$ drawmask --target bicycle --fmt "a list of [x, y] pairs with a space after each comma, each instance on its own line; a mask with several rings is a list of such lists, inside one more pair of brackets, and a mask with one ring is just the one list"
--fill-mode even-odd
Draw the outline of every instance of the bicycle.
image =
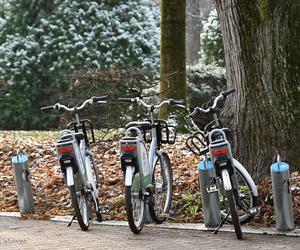
[[[146, 205], [148, 205], [150, 217], [158, 224], [162, 223], [166, 218], [171, 206], [173, 176], [171, 164], [169, 157], [161, 148], [163, 143], [167, 143], [171, 144], [175, 143], [176, 135], [175, 127], [168, 125], [164, 120], [154, 120], [154, 110], [159, 108], [165, 104], [179, 107], [183, 107], [183, 101], [178, 101], [171, 99], [163, 101], [159, 105], [147, 104], [141, 99], [137, 97], [135, 98], [118, 98], [118, 101], [124, 102], [137, 103], [146, 107], [150, 114], [150, 120], [144, 121], [137, 121], [131, 122], [126, 125], [125, 137], [120, 140], [121, 158], [121, 168], [123, 172], [125, 181], [125, 198], [127, 219], [132, 232], [136, 234], [140, 233], [145, 223]], [[150, 147], [149, 154], [147, 154], [146, 143], [150, 143]], [[151, 130], [151, 138], [146, 137]]]
[[221, 94], [215, 98], [212, 106], [205, 109], [196, 107], [189, 117], [195, 118], [200, 113], [212, 114], [214, 120], [205, 126], [204, 131], [200, 130], [186, 139], [186, 145], [195, 155], [204, 156], [204, 160], [205, 164], [209, 162], [213, 164], [215, 176], [209, 181], [206, 189], [209, 192], [218, 192], [219, 194], [221, 215], [223, 219], [215, 233], [217, 233], [218, 229], [223, 225], [225, 221], [232, 222], [234, 226], [236, 235], [238, 239], [242, 239], [242, 235], [241, 224], [249, 222], [257, 212], [256, 208], [257, 204], [258, 194], [256, 186], [250, 175], [242, 164], [232, 157], [231, 146], [227, 138], [230, 136], [231, 132], [228, 128], [223, 127], [218, 115], [219, 111], [217, 108], [219, 101], [226, 99], [228, 95], [232, 94], [236, 90], [233, 89], [219, 93]]
[[58, 141], [56, 145], [57, 154], [64, 180], [70, 192], [71, 199], [75, 214], [68, 226], [70, 226], [76, 217], [80, 227], [84, 231], [88, 230], [89, 226], [89, 222], [92, 216], [92, 210], [94, 206], [96, 216], [98, 221], [102, 221], [101, 209], [99, 205], [98, 190], [100, 182], [97, 168], [91, 152], [89, 151], [90, 137], [92, 142], [95, 142], [93, 127], [91, 121], [86, 119], [79, 119], [79, 111], [83, 109], [87, 106], [96, 103], [106, 103], [106, 96], [99, 97], [93, 97], [84, 101], [79, 107], [76, 106], [72, 108], [67, 107], [64, 105], [57, 103], [53, 105], [41, 108], [42, 113], [53, 109], [71, 112], [74, 116], [74, 120], [67, 125], [67, 129], [60, 131]]

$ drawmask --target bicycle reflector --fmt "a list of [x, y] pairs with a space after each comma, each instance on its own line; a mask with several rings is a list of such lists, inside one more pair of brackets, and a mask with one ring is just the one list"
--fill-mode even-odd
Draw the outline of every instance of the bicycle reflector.
[[226, 155], [228, 152], [228, 148], [226, 147], [227, 148], [223, 148], [219, 150], [217, 150], [212, 152], [213, 156], [217, 157], [218, 156]]
[[123, 151], [128, 152], [133, 152], [137, 150], [136, 146], [123, 146], [122, 149]]
[[73, 148], [71, 147], [63, 147], [58, 149], [59, 153], [69, 153], [73, 151]]

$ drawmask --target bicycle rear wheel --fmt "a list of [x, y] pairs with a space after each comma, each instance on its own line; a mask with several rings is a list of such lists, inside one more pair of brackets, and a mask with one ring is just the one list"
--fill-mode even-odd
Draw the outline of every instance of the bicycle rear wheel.
[[169, 212], [171, 206], [173, 187], [172, 189], [173, 180], [173, 176], [171, 164], [169, 157], [166, 153], [162, 153], [162, 157], [159, 157], [154, 167], [152, 182], [154, 189], [152, 194], [153, 196], [150, 202], [149, 207], [149, 212], [152, 219], [158, 224], [162, 223], [166, 218], [168, 212]]
[[234, 227], [236, 235], [238, 239], [242, 239], [243, 237], [240, 223], [238, 215], [236, 210], [236, 206], [234, 198], [234, 194], [233, 194], [232, 190], [227, 190], [226, 193], [228, 203], [232, 220]]
[[[250, 221], [254, 216], [254, 214], [250, 212], [251, 209], [256, 207], [257, 205], [257, 196], [254, 195], [255, 192], [250, 184], [250, 180], [235, 166], [236, 178], [238, 186], [238, 191], [236, 193], [236, 198], [239, 199], [240, 206], [238, 207], [237, 208], [237, 212], [241, 224], [244, 224]], [[223, 219], [228, 213], [228, 206], [226, 197], [224, 197], [224, 195], [220, 194], [222, 198], [220, 199], [220, 203], [221, 215]], [[228, 222], [232, 223], [232, 218], [230, 214], [227, 218]]]
[[76, 190], [75, 185], [69, 187], [70, 192], [72, 201], [72, 203], [75, 213], [76, 217], [81, 229], [84, 231], [87, 231], [89, 227], [89, 212], [88, 205], [89, 203], [86, 195], [82, 188], [78, 190]]
[[127, 218], [131, 231], [136, 234], [140, 233], [144, 225], [145, 219], [145, 200], [142, 193], [140, 181], [139, 173], [135, 173], [133, 176], [132, 186], [125, 186], [125, 194], [126, 210]]

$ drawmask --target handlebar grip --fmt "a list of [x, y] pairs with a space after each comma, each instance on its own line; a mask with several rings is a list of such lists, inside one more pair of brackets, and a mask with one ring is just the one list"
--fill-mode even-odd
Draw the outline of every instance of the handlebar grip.
[[120, 97], [119, 99], [118, 97], [118, 101], [125, 102], [135, 102], [136, 100], [132, 98], [124, 98]]
[[184, 100], [181, 100], [177, 101], [179, 100], [170, 99], [169, 104], [172, 105], [184, 105]]
[[228, 95], [229, 95], [235, 92], [235, 91], [234, 87], [233, 89], [228, 90], [221, 93], [225, 99]]
[[41, 107], [40, 111], [41, 109], [41, 112], [46, 112], [52, 109], [55, 109], [55, 106], [53, 105], [51, 106]]
[[105, 101], [106, 101], [108, 96], [94, 96], [90, 98], [94, 101], [92, 102]]

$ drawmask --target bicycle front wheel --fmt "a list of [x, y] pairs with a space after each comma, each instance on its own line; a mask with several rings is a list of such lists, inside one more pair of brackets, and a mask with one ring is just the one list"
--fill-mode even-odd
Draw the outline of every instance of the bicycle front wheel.
[[76, 217], [81, 229], [84, 231], [87, 231], [89, 227], [89, 216], [88, 201], [87, 196], [83, 190], [77, 190], [75, 189], [75, 185], [69, 187], [70, 192], [72, 201], [72, 203], [75, 213]]
[[234, 199], [234, 195], [232, 191], [233, 190], [227, 190], [226, 193], [228, 203], [232, 220], [234, 227], [236, 235], [238, 239], [242, 239], [243, 237], [240, 223], [238, 214], [237, 214], [235, 201]]
[[145, 200], [142, 193], [141, 185], [140, 180], [139, 173], [135, 173], [133, 176], [132, 186], [125, 186], [125, 194], [126, 210], [127, 218], [129, 225], [130, 228], [133, 233], [138, 234], [142, 230], [145, 220]]
[[94, 208], [98, 223], [102, 221], [102, 216], [101, 211], [99, 207], [99, 200], [98, 196], [99, 194], [99, 190], [98, 190], [100, 186], [99, 170], [93, 159], [92, 155], [89, 155], [89, 160], [91, 168], [92, 175], [93, 181], [97, 190], [98, 195], [95, 194], [96, 198], [94, 199], [96, 200], [92, 199], [94, 204]]
[[162, 223], [166, 218], [168, 212], [169, 212], [171, 205], [173, 187], [172, 189], [173, 180], [173, 176], [171, 164], [169, 157], [166, 153], [162, 153], [162, 157], [159, 157], [154, 168], [153, 176], [152, 180], [153, 188], [152, 198], [149, 205], [149, 210], [151, 218], [158, 224]]

